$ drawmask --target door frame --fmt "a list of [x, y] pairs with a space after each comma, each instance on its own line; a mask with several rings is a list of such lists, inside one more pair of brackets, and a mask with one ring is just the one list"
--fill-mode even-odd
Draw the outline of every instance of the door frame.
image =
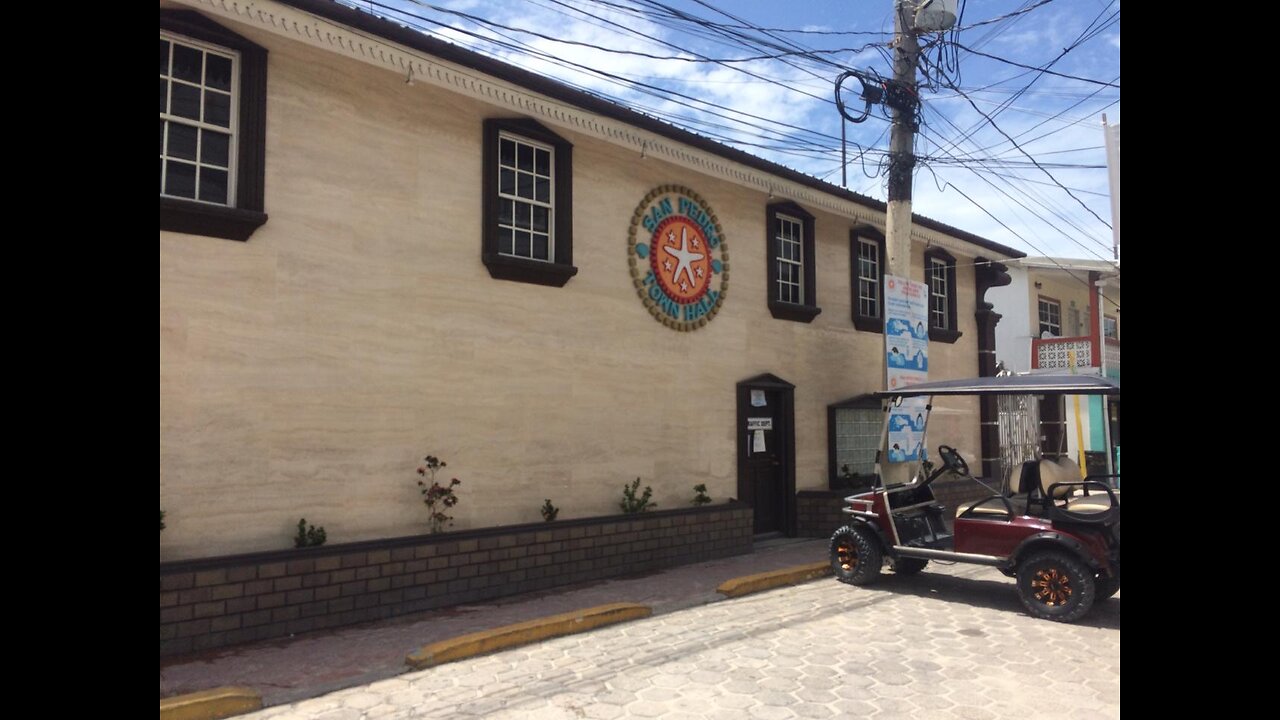
[[750, 390], [778, 391], [780, 401], [774, 420], [779, 426], [775, 431], [775, 437], [781, 440], [780, 446], [784, 479], [784, 494], [782, 505], [784, 536], [796, 537], [796, 483], [794, 403], [794, 385], [773, 374], [765, 373], [737, 383], [736, 428], [738, 498], [745, 498], [750, 480], [748, 469], [747, 419], [750, 412]]

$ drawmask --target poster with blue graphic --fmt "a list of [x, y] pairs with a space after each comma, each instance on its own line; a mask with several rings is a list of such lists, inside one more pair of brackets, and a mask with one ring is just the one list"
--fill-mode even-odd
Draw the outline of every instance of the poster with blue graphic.
[[[886, 378], [887, 388], [891, 390], [903, 388], [928, 379], [928, 285], [897, 276], [885, 275], [885, 328]], [[914, 398], [905, 400], [890, 412], [887, 458], [889, 462], [908, 462], [924, 459], [923, 436], [927, 398]]]

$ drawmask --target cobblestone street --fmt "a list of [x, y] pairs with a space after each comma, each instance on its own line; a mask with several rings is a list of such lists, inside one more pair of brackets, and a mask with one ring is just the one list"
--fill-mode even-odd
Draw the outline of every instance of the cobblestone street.
[[1033, 619], [1023, 614], [1012, 580], [984, 566], [930, 564], [923, 574], [904, 579], [887, 572], [877, 585], [858, 589], [829, 579], [706, 605], [409, 674], [246, 716], [262, 720], [480, 717], [534, 719], [694, 718], [759, 719], [863, 717], [985, 720], [989, 718], [1118, 718], [1120, 713], [1120, 598], [1100, 602], [1080, 623], [1069, 625]]

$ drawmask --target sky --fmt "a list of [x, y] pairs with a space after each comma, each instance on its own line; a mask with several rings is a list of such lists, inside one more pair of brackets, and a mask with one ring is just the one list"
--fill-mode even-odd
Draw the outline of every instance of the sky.
[[[891, 77], [892, 2], [886, 0], [343, 0], [356, 7], [558, 80], [826, 181], [841, 186], [841, 117], [834, 100], [835, 80], [845, 69]], [[1112, 258], [1111, 214], [1101, 114], [1114, 126], [1120, 122], [1120, 4], [1112, 0], [962, 0], [958, 30], [921, 36], [926, 49], [921, 74], [922, 124], [915, 143], [914, 211], [1033, 255], [1095, 259]], [[883, 201], [886, 197], [884, 156], [891, 126], [879, 106], [860, 123], [845, 122], [848, 189]], [[847, 113], [860, 118], [865, 108], [858, 78], [848, 78], [842, 91]]]

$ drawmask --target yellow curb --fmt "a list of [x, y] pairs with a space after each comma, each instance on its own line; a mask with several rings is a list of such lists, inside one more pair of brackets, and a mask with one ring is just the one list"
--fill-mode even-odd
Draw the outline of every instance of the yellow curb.
[[546, 617], [461, 636], [426, 645], [416, 652], [406, 656], [405, 663], [413, 669], [421, 669], [474, 656], [531, 643], [550, 638], [582, 632], [603, 626], [651, 616], [653, 610], [648, 606], [630, 603], [614, 603]]
[[252, 689], [244, 687], [221, 687], [210, 690], [176, 696], [160, 700], [160, 720], [217, 720], [263, 708], [261, 695]]
[[734, 578], [723, 583], [717, 588], [718, 592], [730, 598], [738, 597], [753, 593], [788, 585], [792, 585], [828, 575], [832, 572], [829, 561], [825, 561], [796, 566], [790, 568]]

